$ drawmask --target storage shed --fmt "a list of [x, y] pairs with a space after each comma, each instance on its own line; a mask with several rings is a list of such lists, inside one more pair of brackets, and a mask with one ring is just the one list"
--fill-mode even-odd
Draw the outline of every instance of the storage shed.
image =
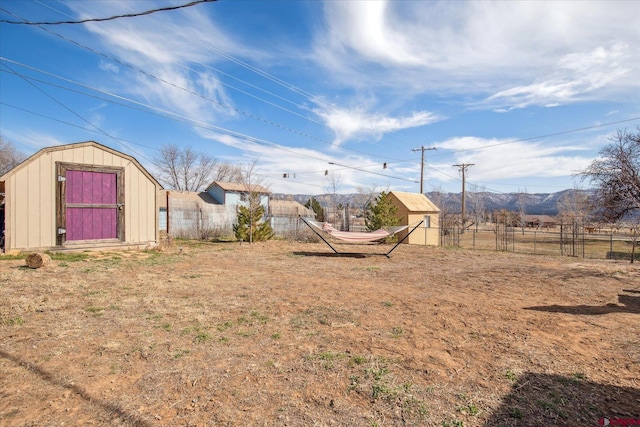
[[5, 251], [92, 249], [141, 248], [157, 245], [159, 238], [157, 193], [161, 186], [135, 158], [92, 141], [86, 142], [43, 148], [0, 178], [0, 192], [5, 193]]
[[[423, 222], [418, 229], [413, 232], [403, 243], [437, 246], [439, 245], [439, 225], [440, 209], [430, 200], [424, 194], [393, 191], [389, 193], [390, 201], [397, 207], [397, 215], [401, 220], [399, 225], [405, 225], [414, 226], [422, 220]], [[409, 231], [398, 232], [398, 239], [404, 238]]]

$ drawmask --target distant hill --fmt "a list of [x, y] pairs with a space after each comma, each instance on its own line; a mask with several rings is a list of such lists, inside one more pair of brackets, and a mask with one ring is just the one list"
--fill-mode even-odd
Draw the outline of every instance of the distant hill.
[[[526, 214], [533, 215], [548, 215], [553, 216], [558, 214], [558, 202], [568, 194], [574, 191], [578, 191], [591, 194], [593, 190], [575, 190], [571, 189], [553, 193], [524, 193]], [[467, 193], [466, 207], [472, 209], [474, 197], [479, 197], [486, 211], [491, 212], [504, 209], [516, 212], [520, 210], [519, 201], [521, 197], [520, 193], [499, 193], [484, 192], [472, 194]], [[445, 193], [429, 192], [425, 195], [437, 205], [445, 205], [449, 211], [457, 212], [461, 210], [462, 193]], [[298, 194], [294, 195], [274, 193], [271, 197], [281, 200], [295, 200], [304, 204], [312, 197], [316, 198], [322, 206], [330, 206], [332, 194], [313, 195], [315, 196]], [[357, 203], [358, 194], [336, 194], [336, 203], [344, 205]]]

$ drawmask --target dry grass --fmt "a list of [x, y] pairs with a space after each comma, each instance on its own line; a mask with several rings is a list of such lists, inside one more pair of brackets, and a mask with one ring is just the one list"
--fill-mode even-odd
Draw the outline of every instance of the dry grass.
[[[52, 268], [33, 270], [23, 267], [24, 259], [0, 261], [0, 425], [138, 425], [142, 426], [213, 425], [473, 426], [596, 425], [600, 417], [640, 417], [640, 275], [634, 264], [488, 252], [456, 251], [402, 245], [391, 260], [381, 257], [333, 257], [324, 245], [278, 241], [253, 245], [180, 243], [162, 251], [94, 254], [88, 257], [54, 259]], [[387, 252], [374, 245], [363, 247], [369, 252]]]

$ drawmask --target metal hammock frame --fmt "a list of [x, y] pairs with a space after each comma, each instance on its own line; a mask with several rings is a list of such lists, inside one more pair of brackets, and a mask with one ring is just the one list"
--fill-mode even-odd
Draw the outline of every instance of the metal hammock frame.
[[[319, 223], [315, 221], [305, 219], [301, 216], [298, 217], [301, 220], [332, 249], [335, 254], [340, 255], [353, 255], [357, 253], [338, 252], [322, 235], [318, 230], [324, 232], [337, 239], [351, 243], [362, 242], [371, 242], [380, 240], [392, 236], [397, 233], [411, 227], [410, 225], [381, 228], [381, 229], [371, 232], [355, 232], [341, 231], [337, 230], [327, 223]], [[390, 254], [414, 232], [425, 220], [421, 220], [400, 240], [386, 253], [362, 254], [365, 255], [383, 255], [390, 259]]]

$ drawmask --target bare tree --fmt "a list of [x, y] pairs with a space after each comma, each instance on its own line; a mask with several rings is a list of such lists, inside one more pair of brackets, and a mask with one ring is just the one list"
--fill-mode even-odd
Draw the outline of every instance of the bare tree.
[[600, 151], [601, 158], [595, 160], [580, 174], [584, 180], [590, 181], [596, 188], [596, 192], [593, 198], [595, 211], [608, 222], [612, 222], [622, 219], [627, 215], [640, 209], [640, 126], [635, 133], [618, 130], [616, 134], [608, 139], [612, 142]]
[[[368, 187], [357, 186], [357, 194], [353, 198], [354, 204], [358, 206], [358, 210], [362, 212], [363, 218], [373, 202], [380, 192], [378, 190], [376, 185], [373, 185]], [[388, 188], [386, 191], [388, 192]]]
[[200, 191], [209, 183], [218, 163], [212, 156], [202, 152], [197, 152], [189, 147], [180, 147], [175, 144], [167, 144], [162, 146], [159, 156], [153, 161], [158, 170], [158, 179], [165, 185], [176, 190], [183, 191]]
[[575, 188], [564, 193], [559, 199], [557, 203], [557, 207], [560, 217], [565, 218], [576, 219], [584, 222], [588, 216], [590, 211], [590, 200], [587, 192], [577, 188]]
[[528, 198], [526, 187], [523, 189], [519, 189], [518, 198], [518, 202], [517, 200], [518, 205], [519, 219], [520, 224], [522, 233], [524, 235], [525, 228], [526, 222], [526, 209]]
[[484, 196], [485, 188], [481, 186], [476, 185], [472, 185], [468, 194], [469, 199], [471, 203], [471, 213], [474, 217], [476, 232], [478, 229], [479, 223], [484, 221], [485, 211]]
[[13, 143], [7, 140], [0, 135], [0, 176], [12, 169], [24, 160], [26, 159], [26, 155], [17, 150]]
[[218, 164], [214, 173], [213, 181], [228, 182], [235, 183], [239, 183], [243, 182], [243, 173], [242, 166], [238, 165], [234, 165], [230, 163], [224, 162], [219, 164]]
[[443, 231], [447, 229], [451, 229], [455, 227], [457, 222], [456, 213], [453, 205], [445, 193], [439, 185], [438, 187], [434, 187], [432, 191], [428, 193], [430, 199], [440, 210], [440, 227]]
[[332, 173], [328, 176], [328, 183], [326, 189], [327, 192], [331, 194], [331, 202], [330, 211], [327, 220], [334, 223], [334, 225], [337, 220], [337, 195], [340, 190], [342, 186], [342, 179], [340, 174]]

